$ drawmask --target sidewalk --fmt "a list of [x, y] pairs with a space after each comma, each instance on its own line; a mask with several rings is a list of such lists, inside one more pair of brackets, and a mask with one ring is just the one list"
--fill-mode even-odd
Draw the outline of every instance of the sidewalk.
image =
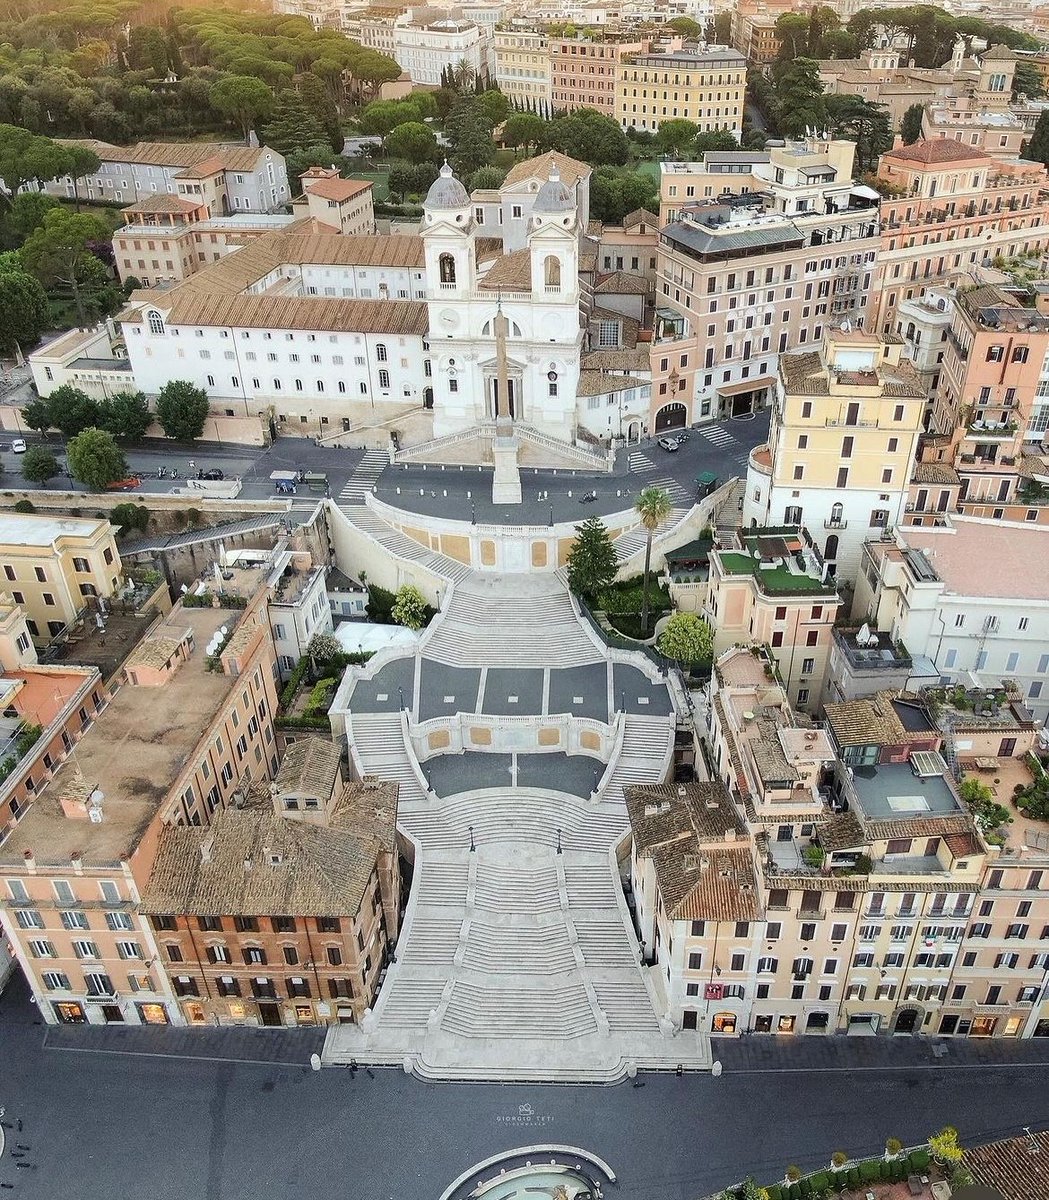
[[711, 1038], [713, 1058], [721, 1061], [725, 1073], [766, 1072], [844, 1072], [870, 1070], [898, 1070], [1049, 1065], [1049, 1039], [1024, 1040], [910, 1037], [863, 1037], [802, 1035], [782, 1037], [749, 1034], [738, 1038]]
[[92, 1026], [47, 1026], [43, 1045], [46, 1050], [56, 1050], [165, 1057], [282, 1065], [309, 1065], [311, 1054], [321, 1052], [327, 1028], [276, 1029], [248, 1027]]

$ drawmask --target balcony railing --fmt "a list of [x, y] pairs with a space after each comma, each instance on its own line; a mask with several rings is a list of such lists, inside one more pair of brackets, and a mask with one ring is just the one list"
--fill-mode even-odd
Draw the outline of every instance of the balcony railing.
[[838, 529], [843, 530], [848, 527], [848, 521], [839, 519], [826, 519], [823, 523], [824, 529]]

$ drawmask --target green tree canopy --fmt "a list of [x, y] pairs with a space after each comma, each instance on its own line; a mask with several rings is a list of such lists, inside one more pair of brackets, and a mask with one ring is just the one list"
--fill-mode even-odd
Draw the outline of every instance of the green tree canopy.
[[87, 325], [115, 310], [119, 303], [119, 295], [105, 266], [93, 252], [93, 247], [109, 243], [109, 229], [102, 217], [73, 212], [63, 207], [47, 211], [43, 224], [28, 237], [20, 252], [23, 264], [46, 288], [65, 293], [72, 299], [80, 325]]
[[677, 612], [666, 621], [657, 643], [658, 649], [667, 657], [684, 664], [692, 664], [711, 661], [714, 635], [711, 627], [696, 614], [688, 612]]
[[67, 444], [67, 458], [72, 475], [90, 489], [96, 491], [103, 491], [108, 484], [127, 476], [127, 464], [123, 454], [110, 433], [93, 426], [82, 431]]
[[856, 145], [855, 170], [857, 174], [865, 174], [873, 171], [876, 167], [881, 154], [892, 147], [893, 138], [887, 110], [883, 106], [852, 95], [829, 95], [824, 98], [824, 105], [831, 132], [836, 137], [853, 141]]
[[22, 185], [34, 181], [48, 182], [67, 173], [72, 165], [68, 151], [50, 138], [32, 133], [29, 129], [7, 124], [0, 124], [0, 177], [7, 191], [0, 190], [0, 196], [8, 206]]
[[672, 18], [670, 21], [666, 22], [667, 26], [688, 39], [693, 40], [698, 40], [703, 34], [703, 28], [695, 21], [690, 18], [681, 16]]
[[29, 428], [37, 431], [45, 435], [53, 426], [53, 416], [50, 404], [47, 399], [34, 399], [21, 409], [21, 418]]
[[547, 123], [539, 116], [529, 113], [516, 113], [507, 118], [503, 131], [503, 142], [514, 148], [523, 147], [527, 150], [538, 148], [545, 132]]
[[626, 164], [629, 153], [629, 144], [625, 134], [615, 119], [594, 109], [580, 108], [564, 116], [558, 117], [549, 123], [545, 141], [549, 147], [594, 166]]
[[1033, 64], [1024, 60], [1019, 60], [1015, 65], [1015, 69], [1013, 81], [1013, 99], [1025, 94], [1030, 99], [1040, 99], [1045, 97], [1046, 93], [1041, 74]]
[[617, 555], [606, 526], [599, 518], [590, 517], [576, 527], [576, 538], [569, 552], [567, 562], [567, 575], [569, 586], [573, 591], [586, 597], [591, 597], [612, 583], [618, 570]]
[[134, 441], [143, 437], [152, 422], [152, 418], [145, 395], [141, 392], [121, 391], [114, 394], [101, 402], [97, 424], [111, 434], [119, 441]]
[[681, 159], [687, 158], [691, 156], [699, 128], [695, 122], [684, 119], [672, 119], [661, 122], [655, 137], [654, 144], [658, 153]]
[[486, 166], [480, 168], [471, 175], [467, 183], [467, 187], [470, 192], [478, 190], [490, 190], [499, 188], [505, 180], [506, 172], [496, 166]]
[[274, 119], [263, 127], [261, 138], [264, 144], [283, 154], [303, 146], [314, 146], [327, 140], [324, 127], [309, 109], [303, 99], [294, 91], [281, 92], [276, 101]]
[[385, 147], [391, 156], [413, 162], [434, 161], [440, 158], [440, 152], [435, 135], [429, 127], [419, 122], [406, 122], [393, 128], [385, 139]]
[[214, 109], [228, 119], [238, 124], [246, 142], [253, 126], [266, 119], [273, 108], [274, 100], [272, 89], [258, 78], [246, 75], [230, 75], [217, 81], [210, 89], [209, 102]]
[[158, 395], [156, 406], [157, 418], [166, 435], [177, 440], [188, 442], [200, 437], [203, 431], [209, 408], [207, 392], [186, 381], [172, 380], [163, 386]]
[[50, 325], [50, 309], [44, 289], [38, 279], [28, 273], [16, 271], [12, 272], [2, 271], [0, 275], [0, 354], [11, 355], [19, 349], [28, 349], [37, 343], [41, 335]]
[[808, 127], [821, 129], [828, 123], [822, 84], [819, 78], [818, 62], [807, 58], [798, 58], [781, 65], [778, 72], [774, 72], [776, 95], [776, 119], [780, 132], [789, 137], [802, 137]]
[[99, 405], [97, 401], [82, 390], [67, 384], [59, 387], [50, 393], [47, 400], [51, 423], [68, 437], [72, 437], [89, 427], [97, 425], [99, 413]]
[[418, 630], [426, 623], [427, 615], [427, 604], [425, 598], [417, 587], [409, 583], [399, 588], [392, 609], [392, 617], [394, 622], [413, 630]]
[[41, 484], [46, 483], [58, 473], [58, 463], [53, 453], [45, 447], [35, 445], [29, 447], [22, 458], [20, 466], [23, 477], [30, 482]]
[[642, 526], [646, 532], [646, 539], [643, 581], [642, 634], [647, 636], [649, 617], [649, 588], [652, 545], [655, 531], [669, 518], [673, 510], [673, 506], [669, 493], [663, 488], [656, 486], [647, 486], [641, 490], [635, 500], [634, 507]]
[[1040, 114], [1030, 139], [1023, 151], [1023, 157], [1027, 160], [1049, 166], [1049, 109], [1045, 109]]
[[924, 105], [919, 102], [908, 107], [901, 120], [900, 133], [903, 143], [908, 146], [915, 143], [921, 138], [922, 124], [924, 112]]

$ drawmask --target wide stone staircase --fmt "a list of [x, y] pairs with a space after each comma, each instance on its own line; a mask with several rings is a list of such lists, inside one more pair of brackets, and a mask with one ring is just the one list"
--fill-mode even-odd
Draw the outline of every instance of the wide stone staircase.
[[485, 576], [476, 574], [456, 585], [442, 619], [425, 642], [425, 656], [448, 665], [474, 667], [574, 667], [604, 660], [603, 649], [580, 626], [569, 593], [559, 579], [552, 575], [527, 575]]
[[[496, 787], [439, 797], [421, 787], [399, 712], [373, 712], [350, 691], [346, 721], [354, 768], [400, 783], [398, 828], [415, 850], [412, 888], [395, 954], [373, 1007], [357, 1026], [333, 1026], [325, 1037], [324, 1062], [398, 1066], [430, 1079], [611, 1083], [636, 1069], [710, 1068], [710, 1039], [695, 1031], [674, 1031], [658, 1012], [660, 1001], [643, 966], [619, 874], [618, 858], [629, 828], [622, 788], [633, 783], [664, 781], [670, 768], [675, 717], [622, 714], [617, 745], [596, 794], [587, 800], [558, 790], [555, 774], [544, 787]], [[606, 651], [580, 623], [562, 582], [555, 576], [462, 577], [451, 591], [451, 603], [420, 647], [421, 657], [456, 666], [557, 667], [603, 661]], [[415, 675], [424, 688], [427, 671]]]

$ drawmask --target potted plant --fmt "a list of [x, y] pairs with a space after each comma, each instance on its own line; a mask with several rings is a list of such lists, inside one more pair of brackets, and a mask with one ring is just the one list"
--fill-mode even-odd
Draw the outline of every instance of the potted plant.
[[843, 1150], [836, 1150], [831, 1157], [831, 1167], [835, 1170], [840, 1170], [848, 1161], [848, 1156]]
[[889, 1137], [886, 1142], [885, 1151], [885, 1158], [888, 1159], [898, 1157], [903, 1148], [902, 1142], [897, 1137]]

